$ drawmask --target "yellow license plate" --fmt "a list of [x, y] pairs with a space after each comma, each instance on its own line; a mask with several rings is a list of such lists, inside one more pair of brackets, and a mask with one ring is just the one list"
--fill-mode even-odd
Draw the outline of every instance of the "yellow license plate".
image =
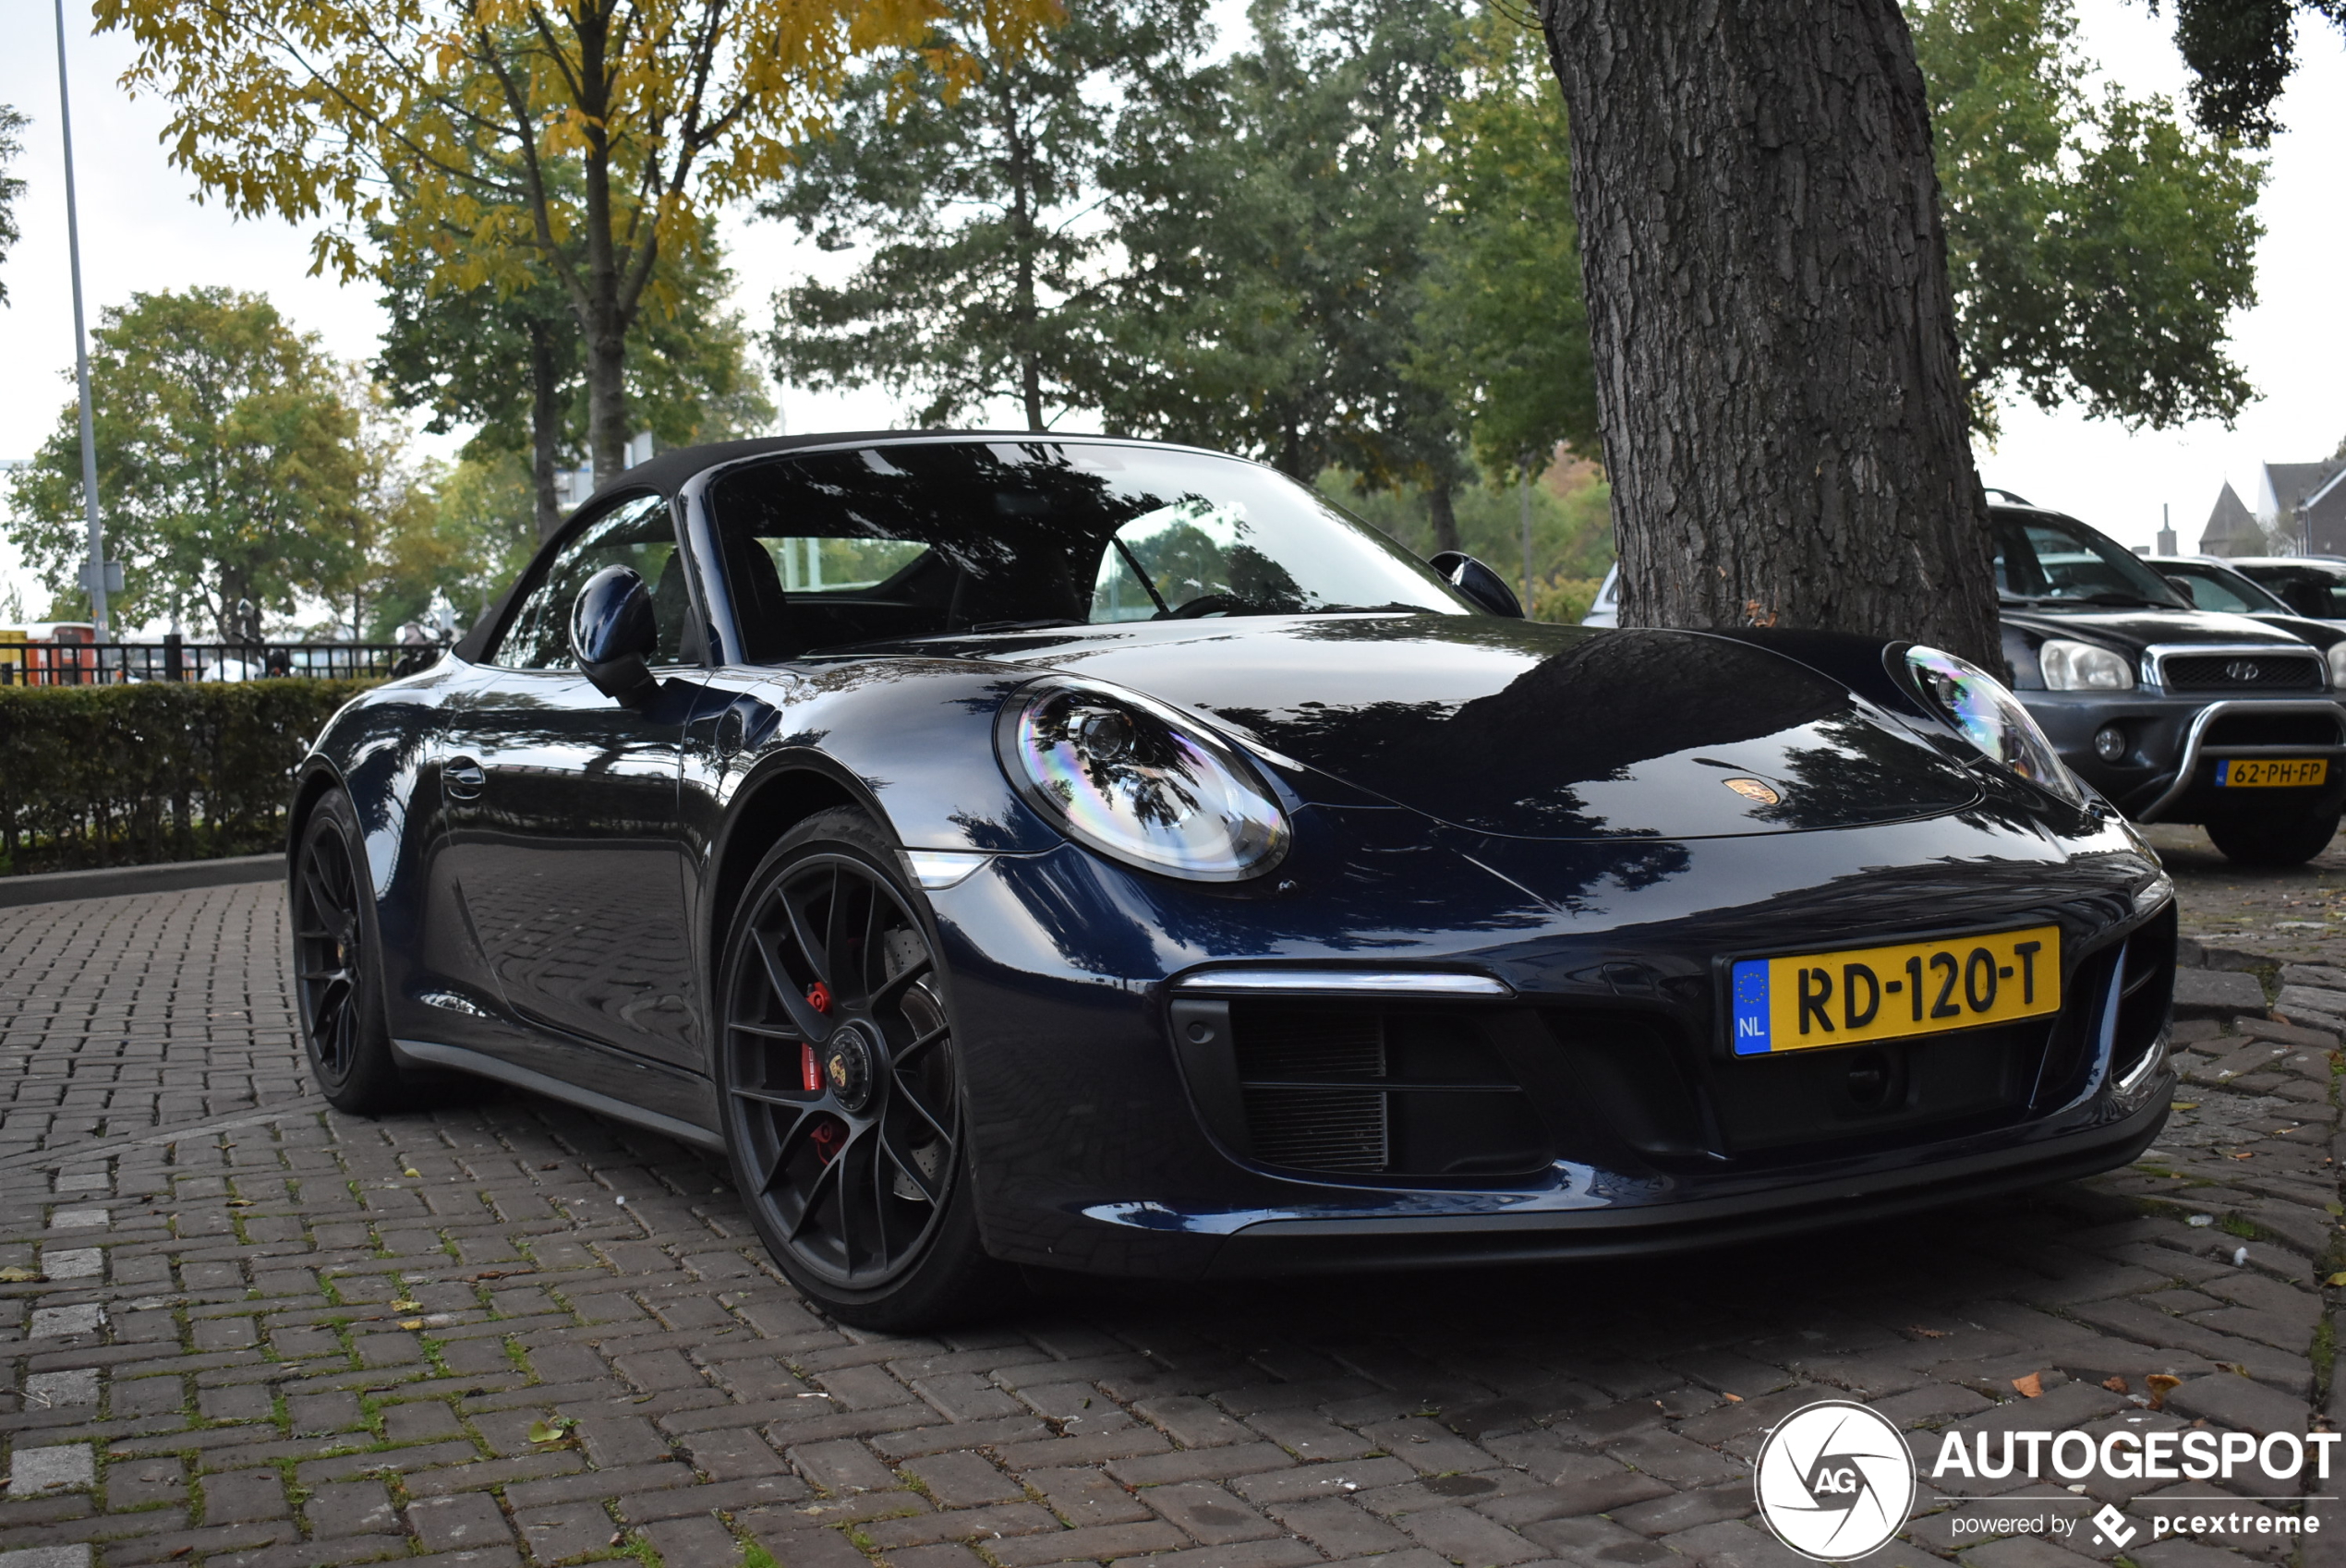
[[1928, 1035], [2057, 1012], [2061, 1006], [2060, 930], [2049, 925], [1989, 935], [1833, 952], [1739, 960], [1731, 967], [1732, 1043], [1737, 1056], [1774, 1054]]
[[2231, 758], [2217, 762], [2216, 782], [2219, 787], [2296, 787], [2319, 786], [2327, 781], [2328, 759]]

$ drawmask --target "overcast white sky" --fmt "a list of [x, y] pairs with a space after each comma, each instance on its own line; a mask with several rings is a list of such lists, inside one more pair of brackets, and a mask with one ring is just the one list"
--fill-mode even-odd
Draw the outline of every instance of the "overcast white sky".
[[[2148, 543], [2168, 504], [2188, 549], [2226, 477], [2254, 504], [2257, 464], [2325, 458], [2346, 435], [2346, 292], [2337, 283], [2346, 248], [2346, 206], [2335, 174], [2346, 151], [2346, 51], [2336, 29], [2306, 26], [2260, 211], [2269, 231], [2258, 254], [2260, 303], [2236, 321], [2235, 350], [2261, 395], [2230, 431], [2211, 423], [2155, 434], [2022, 406], [2009, 410], [2000, 447], [1979, 454], [1983, 479], [2088, 520], [2127, 543]], [[381, 318], [370, 291], [308, 275], [304, 234], [276, 222], [241, 222], [193, 200], [193, 182], [169, 166], [157, 139], [166, 115], [155, 100], [130, 101], [114, 85], [130, 54], [119, 34], [68, 39], [79, 163], [85, 285], [91, 315], [139, 291], [213, 283], [265, 292], [297, 327], [318, 332], [335, 354], [359, 360], [372, 353]], [[23, 235], [5, 267], [9, 300], [0, 315], [0, 458], [28, 457], [71, 398], [72, 336], [51, 8], [33, 0], [5, 0], [15, 46], [0, 53], [0, 98], [32, 119], [15, 173], [29, 185], [18, 211]], [[2164, 18], [2152, 18], [2137, 0], [2079, 0], [2085, 49], [2130, 90], [2181, 93], [2183, 78]], [[774, 224], [735, 223], [730, 235], [743, 307], [756, 328], [772, 291], [817, 260]], [[791, 430], [865, 428], [897, 422], [891, 403], [880, 394], [819, 396], [785, 387], [779, 401]], [[28, 585], [27, 612], [36, 614], [46, 595]], [[0, 575], [16, 567], [0, 543]]]

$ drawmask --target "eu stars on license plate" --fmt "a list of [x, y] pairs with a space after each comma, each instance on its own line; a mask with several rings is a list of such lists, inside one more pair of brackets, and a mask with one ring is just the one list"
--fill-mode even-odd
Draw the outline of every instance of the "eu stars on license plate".
[[1732, 1044], [1739, 1057], [1929, 1035], [2057, 1012], [2061, 1006], [2060, 929], [2048, 925], [2015, 931], [1860, 949], [1738, 960], [1732, 965]]

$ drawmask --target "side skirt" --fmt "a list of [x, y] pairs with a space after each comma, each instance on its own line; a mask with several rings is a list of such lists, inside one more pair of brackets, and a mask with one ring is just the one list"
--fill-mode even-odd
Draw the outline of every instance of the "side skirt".
[[[704, 1126], [568, 1082], [475, 1050], [429, 1042], [393, 1039], [393, 1056], [404, 1066], [465, 1073], [502, 1082], [667, 1136], [681, 1142], [721, 1152], [725, 1146], [722, 1135]], [[688, 1103], [710, 1103], [710, 1087], [695, 1074], [638, 1063], [640, 1069], [660, 1075], [662, 1098]], [[709, 1118], [715, 1120], [714, 1104], [709, 1104]]]

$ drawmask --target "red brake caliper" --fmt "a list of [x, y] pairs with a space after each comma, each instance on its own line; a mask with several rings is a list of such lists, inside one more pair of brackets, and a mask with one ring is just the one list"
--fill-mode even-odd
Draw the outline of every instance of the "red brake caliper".
[[[826, 1118], [810, 1135], [820, 1159], [827, 1164], [836, 1155], [842, 1140], [843, 1129], [835, 1120]], [[823, 1075], [815, 1046], [811, 1042], [802, 1043], [802, 1074], [804, 1089], [808, 1092], [817, 1092], [823, 1088]], [[806, 1000], [816, 1013], [828, 1014], [832, 999], [826, 985], [817, 981], [808, 991]]]

